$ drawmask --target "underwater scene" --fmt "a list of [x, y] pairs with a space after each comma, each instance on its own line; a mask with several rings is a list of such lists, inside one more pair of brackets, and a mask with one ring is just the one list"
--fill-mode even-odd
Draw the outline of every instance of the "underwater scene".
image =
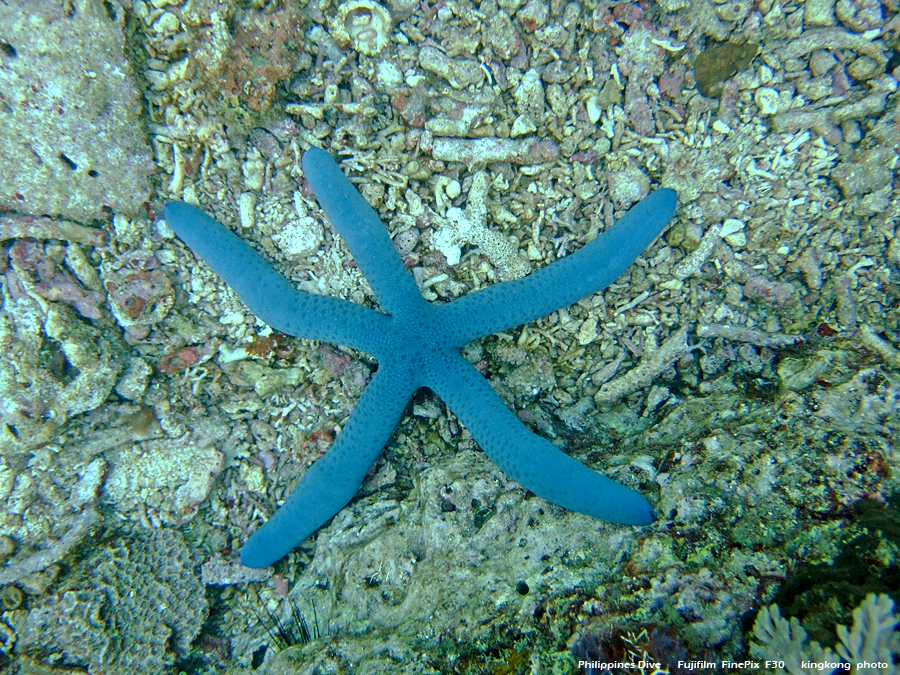
[[0, 675], [660, 675], [900, 673], [900, 336], [900, 0], [6, 0], [0, 3]]

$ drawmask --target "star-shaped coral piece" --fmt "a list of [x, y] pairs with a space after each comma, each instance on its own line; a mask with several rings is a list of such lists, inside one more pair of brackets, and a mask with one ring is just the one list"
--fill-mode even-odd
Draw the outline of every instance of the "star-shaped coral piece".
[[588, 468], [524, 426], [474, 367], [459, 354], [467, 342], [537, 319], [592, 294], [611, 284], [666, 227], [678, 203], [673, 189], [657, 189], [588, 245], [524, 278], [495, 284], [440, 306], [424, 301], [412, 276], [406, 270], [383, 224], [326, 151], [312, 147], [303, 157], [303, 170], [323, 210], [345, 241], [385, 313], [333, 297], [313, 295], [297, 290], [246, 243], [194, 206], [175, 201], [165, 206], [166, 221], [176, 234], [232, 288], [254, 314], [274, 329], [294, 336], [342, 344], [376, 356], [379, 367], [330, 450], [313, 464], [284, 504], [248, 539], [241, 552], [241, 563], [256, 568], [273, 564], [324, 524], [355, 496], [364, 478], [392, 434], [415, 390], [428, 386], [451, 408], [492, 461], [513, 479], [549, 502], [604, 520], [631, 525], [646, 525], [654, 520], [653, 508], [641, 495]]

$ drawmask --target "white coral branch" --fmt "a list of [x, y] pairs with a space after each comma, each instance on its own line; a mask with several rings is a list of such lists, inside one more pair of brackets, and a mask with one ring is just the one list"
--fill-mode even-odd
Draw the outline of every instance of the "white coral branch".
[[889, 596], [869, 594], [853, 614], [854, 623], [852, 629], [838, 624], [837, 631], [840, 641], [836, 653], [829, 647], [823, 647], [816, 642], [806, 645], [808, 634], [796, 618], [784, 619], [777, 605], [761, 608], [752, 631], [757, 642], [751, 642], [750, 651], [753, 656], [769, 662], [784, 663], [774, 672], [795, 675], [819, 675], [843, 670], [839, 663], [849, 664], [854, 673], [888, 674], [897, 672], [893, 657], [900, 652], [900, 635], [896, 630], [900, 620], [894, 613], [894, 604]]
[[890, 597], [884, 594], [876, 596], [870, 593], [863, 602], [853, 613], [854, 624], [851, 630], [842, 625], [837, 625], [837, 633], [841, 643], [837, 647], [837, 651], [846, 662], [853, 664], [878, 662], [887, 664], [887, 668], [878, 668], [860, 669], [860, 672], [882, 673], [895, 672], [892, 655], [898, 651], [898, 635], [895, 629], [900, 619], [893, 614], [894, 604]]

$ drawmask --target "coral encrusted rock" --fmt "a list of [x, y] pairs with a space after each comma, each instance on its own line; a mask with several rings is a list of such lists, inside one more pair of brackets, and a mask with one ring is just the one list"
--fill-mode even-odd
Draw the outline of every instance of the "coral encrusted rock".
[[124, 51], [124, 11], [117, 4], [88, 0], [66, 3], [37, 0], [14, 0], [0, 4], [0, 157], [0, 208], [32, 215], [62, 216], [83, 222], [104, 216], [104, 207], [123, 214], [135, 214], [148, 197], [151, 155], [139, 117], [140, 101]]
[[101, 547], [57, 592], [31, 609], [18, 629], [20, 650], [37, 655], [59, 653], [66, 665], [88, 665], [89, 675], [117, 675], [121, 673], [140, 673], [144, 675], [160, 675], [179, 658], [184, 658], [207, 616], [208, 605], [197, 572], [197, 566], [181, 534], [174, 530], [160, 529], [149, 536], [115, 540], [107, 547]]

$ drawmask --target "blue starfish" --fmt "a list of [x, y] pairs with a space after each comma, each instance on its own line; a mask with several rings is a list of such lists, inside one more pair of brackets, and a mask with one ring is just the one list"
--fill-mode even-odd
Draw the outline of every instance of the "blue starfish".
[[320, 527], [352, 499], [393, 432], [414, 391], [428, 386], [451, 408], [492, 461], [509, 476], [542, 498], [571, 510], [616, 523], [645, 526], [654, 520], [652, 508], [642, 496], [590, 469], [524, 427], [477, 370], [460, 355], [460, 348], [470, 341], [534, 320], [601, 290], [614, 281], [663, 230], [675, 212], [676, 192], [665, 188], [653, 192], [593, 242], [522, 279], [498, 283], [440, 306], [427, 303], [400, 259], [384, 225], [327, 153], [314, 147], [303, 155], [303, 170], [322, 208], [346, 243], [386, 314], [337, 298], [309, 294], [297, 290], [246, 243], [194, 206], [179, 202], [166, 204], [165, 219], [175, 233], [235, 291], [251, 311], [270, 326], [288, 335], [342, 344], [376, 356], [379, 367], [330, 450], [313, 464], [284, 504], [248, 539], [241, 552], [242, 564], [258, 568], [273, 564]]

